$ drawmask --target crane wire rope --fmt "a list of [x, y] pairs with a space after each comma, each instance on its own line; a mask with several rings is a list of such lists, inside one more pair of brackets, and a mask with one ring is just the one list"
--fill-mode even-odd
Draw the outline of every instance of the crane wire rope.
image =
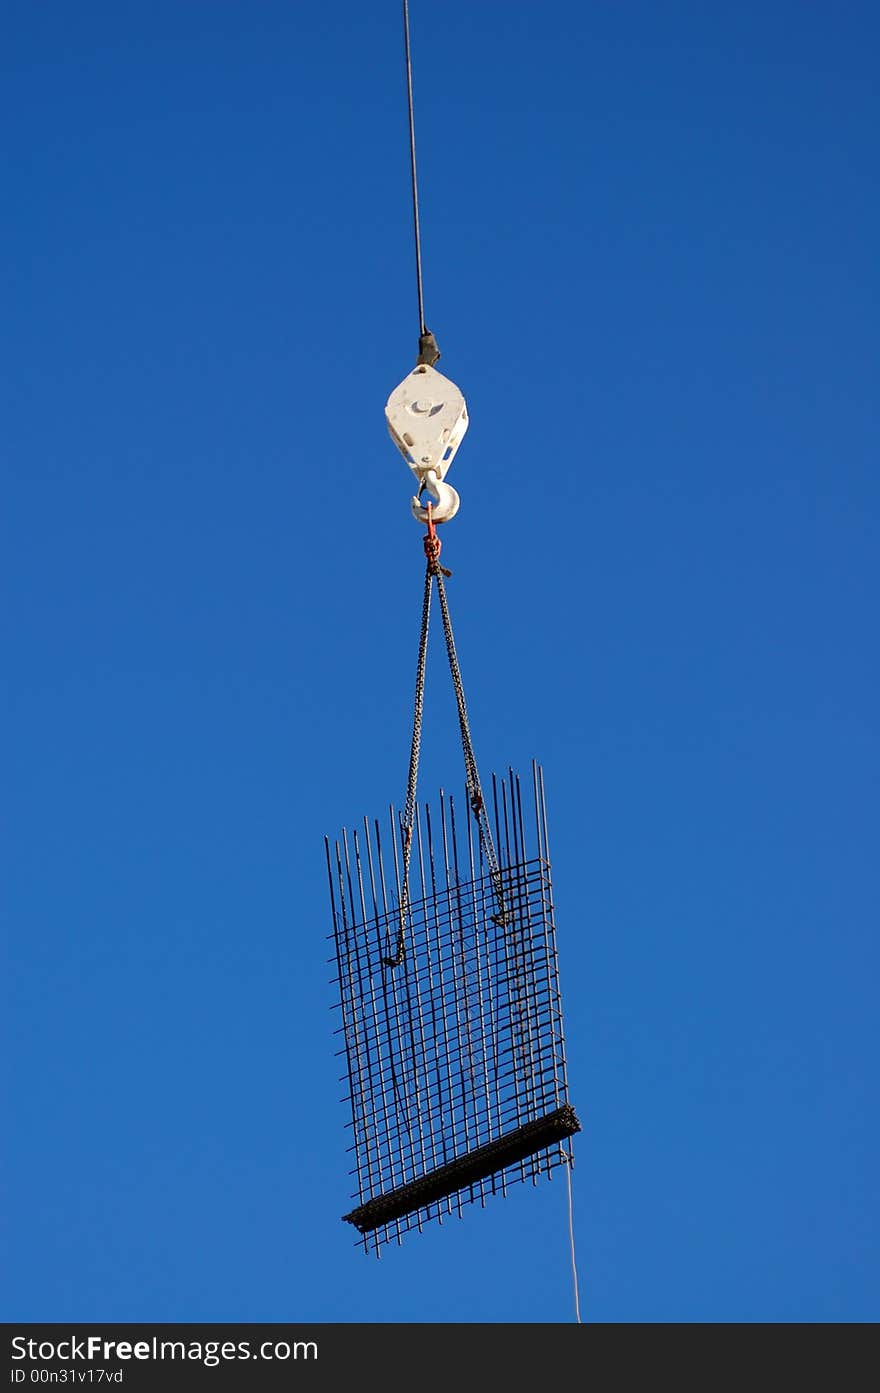
[[421, 254], [420, 224], [416, 158], [412, 71], [410, 41], [408, 0], [403, 0], [403, 19], [408, 110], [413, 219], [420, 337], [425, 337], [428, 333], [425, 322]]

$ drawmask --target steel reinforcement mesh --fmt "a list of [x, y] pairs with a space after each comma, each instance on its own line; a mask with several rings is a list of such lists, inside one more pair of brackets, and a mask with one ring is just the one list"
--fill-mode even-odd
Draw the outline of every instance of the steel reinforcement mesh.
[[[498, 861], [498, 874], [491, 874], [482, 854], [477, 823], [467, 801], [441, 795], [436, 813], [421, 804], [415, 820], [406, 914], [401, 920], [402, 830], [400, 816], [391, 808], [386, 836], [376, 820], [326, 843], [342, 1041], [351, 1118], [355, 1209], [343, 1217], [360, 1231], [363, 1246], [378, 1253], [383, 1243], [488, 1196], [572, 1162], [570, 1137], [580, 1126], [568, 1101], [562, 1016], [542, 771], [534, 764], [526, 815], [519, 776], [492, 780], [490, 810]], [[402, 929], [403, 955], [393, 966]]]

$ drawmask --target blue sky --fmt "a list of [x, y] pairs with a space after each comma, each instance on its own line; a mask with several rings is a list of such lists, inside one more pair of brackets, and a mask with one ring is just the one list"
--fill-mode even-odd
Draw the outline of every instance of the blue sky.
[[[558, 1177], [368, 1259], [350, 1244], [345, 1111], [333, 1052], [324, 835], [403, 798], [423, 562], [408, 473], [385, 432], [383, 402], [413, 363], [417, 340], [399, 5], [53, 3], [9, 6], [2, 55], [3, 648], [7, 683], [4, 862], [7, 1249], [0, 1295], [6, 1320], [564, 1321], [573, 1318], [564, 1187]], [[427, 4], [411, 3], [428, 320], [472, 417], [450, 478], [463, 498], [443, 551], [481, 768], [545, 766], [572, 1095], [585, 1127], [576, 1144], [575, 1225], [585, 1319], [829, 1321], [877, 1319], [877, 411], [877, 8], [860, 4]], [[454, 706], [439, 644], [431, 654], [421, 790], [461, 786]]]

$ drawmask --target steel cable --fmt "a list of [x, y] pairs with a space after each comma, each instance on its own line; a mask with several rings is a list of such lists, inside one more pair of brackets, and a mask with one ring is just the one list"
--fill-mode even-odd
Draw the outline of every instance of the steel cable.
[[420, 337], [424, 337], [428, 333], [425, 322], [422, 274], [419, 205], [417, 177], [412, 72], [410, 42], [408, 0], [403, 0], [403, 18], [408, 108], [412, 197], [414, 234]]

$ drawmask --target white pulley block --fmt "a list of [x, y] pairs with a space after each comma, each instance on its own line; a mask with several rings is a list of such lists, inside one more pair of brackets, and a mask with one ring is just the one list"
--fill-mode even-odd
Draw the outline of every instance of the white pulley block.
[[[389, 433], [418, 481], [420, 493], [425, 488], [436, 502], [431, 512], [435, 522], [447, 521], [457, 513], [460, 501], [457, 491], [443, 481], [467, 428], [468, 420], [465, 399], [457, 386], [432, 367], [420, 363], [392, 392], [386, 404], [385, 413]], [[412, 499], [412, 513], [421, 522], [427, 521], [427, 512], [421, 505], [419, 496]]]

